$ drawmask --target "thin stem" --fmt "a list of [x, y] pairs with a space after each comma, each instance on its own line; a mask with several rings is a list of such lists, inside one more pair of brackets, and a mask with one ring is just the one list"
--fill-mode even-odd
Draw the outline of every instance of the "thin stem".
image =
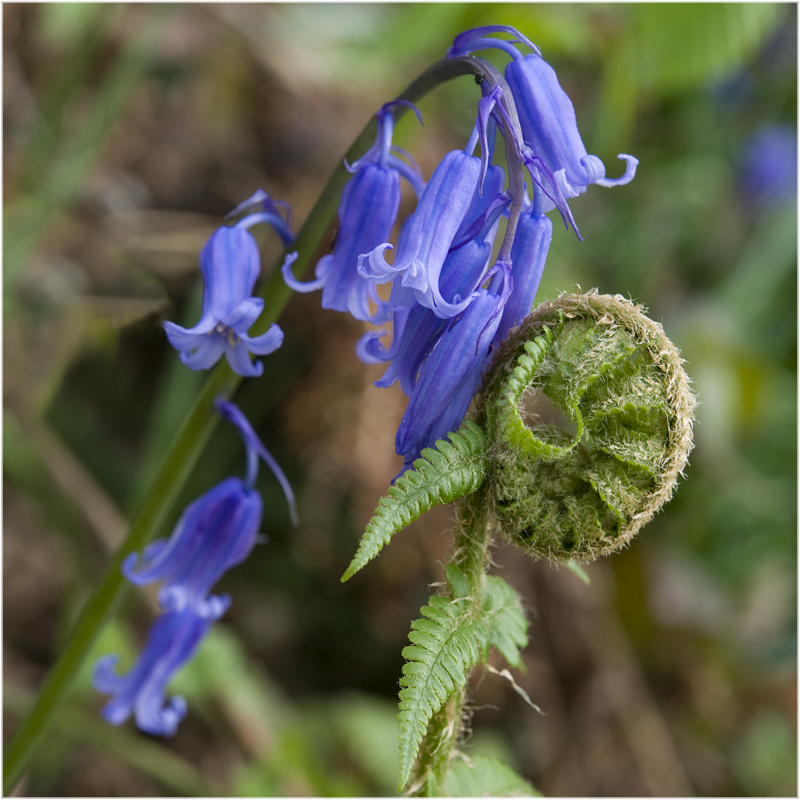
[[[45, 680], [33, 706], [21, 722], [4, 754], [4, 794], [10, 794], [41, 740], [55, 713], [67, 695], [78, 671], [103, 627], [119, 606], [128, 588], [121, 571], [121, 565], [127, 554], [141, 549], [151, 540], [162, 525], [218, 422], [218, 416], [213, 409], [213, 401], [217, 396], [230, 397], [242, 379], [233, 373], [225, 362], [221, 362], [210, 374], [176, 436], [152, 485], [132, 523], [127, 539], [111, 561], [103, 578], [88, 600], [75, 625], [64, 650]], [[342, 162], [334, 172], [292, 246], [299, 254], [296, 264], [299, 276], [308, 268], [336, 213], [340, 195], [350, 176]], [[414, 102], [441, 84], [460, 76], [472, 74], [482, 81], [497, 71], [481, 58], [467, 56], [442, 61], [431, 67], [407, 87], [398, 99]], [[278, 263], [258, 294], [266, 300], [264, 310], [250, 334], [264, 333], [279, 317], [291, 297], [291, 290], [283, 282]], [[374, 117], [360, 135], [346, 156], [349, 161], [364, 152], [376, 134], [376, 121]], [[408, 109], [401, 104], [392, 108], [396, 120]]]

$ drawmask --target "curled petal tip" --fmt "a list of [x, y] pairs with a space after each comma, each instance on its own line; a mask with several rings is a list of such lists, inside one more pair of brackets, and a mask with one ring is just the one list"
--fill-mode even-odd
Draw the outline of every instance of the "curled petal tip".
[[225, 348], [225, 354], [229, 365], [234, 372], [243, 377], [260, 377], [263, 372], [263, 365], [259, 360], [251, 361], [248, 350], [245, 346], [234, 346]]
[[395, 273], [402, 270], [396, 269], [387, 262], [383, 254], [387, 249], [391, 250], [394, 249], [391, 243], [386, 242], [379, 245], [369, 252], [358, 256], [357, 269], [358, 274], [363, 278], [372, 280], [378, 283], [384, 283], [393, 278]]
[[608, 187], [625, 185], [631, 182], [635, 176], [639, 162], [637, 158], [631, 155], [625, 154], [619, 154], [618, 158], [627, 162], [625, 172], [620, 178], [614, 179], [600, 179], [594, 182], [599, 186]]
[[139, 729], [152, 735], [167, 737], [174, 736], [178, 726], [185, 716], [187, 708], [184, 698], [180, 696], [173, 696], [164, 707], [160, 707], [163, 701], [155, 698], [148, 698], [148, 702], [141, 703], [136, 710], [136, 722]]
[[121, 569], [126, 579], [134, 583], [137, 583], [136, 566], [140, 556], [136, 553], [130, 553], [123, 562]]
[[116, 654], [109, 654], [100, 658], [95, 665], [92, 676], [92, 685], [97, 691], [105, 693], [114, 693], [122, 680], [115, 669], [120, 657]]
[[259, 336], [253, 337], [242, 335], [240, 337], [250, 352], [256, 355], [262, 356], [270, 354], [279, 348], [282, 344], [284, 337], [283, 331], [277, 324], [273, 323], [265, 333]]
[[299, 281], [293, 274], [292, 267], [298, 257], [298, 252], [292, 252], [287, 255], [281, 268], [281, 273], [284, 281], [290, 289], [299, 293], [308, 293], [322, 288], [325, 283], [325, 274], [315, 280], [306, 282]]

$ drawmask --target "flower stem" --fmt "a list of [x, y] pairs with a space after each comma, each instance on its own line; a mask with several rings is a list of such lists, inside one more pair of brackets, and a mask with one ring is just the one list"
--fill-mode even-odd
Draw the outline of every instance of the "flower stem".
[[[212, 408], [217, 396], [231, 397], [242, 379], [233, 373], [225, 362], [221, 362], [210, 374], [171, 445], [163, 463], [132, 524], [127, 538], [110, 563], [103, 578], [86, 603], [59, 658], [45, 680], [33, 706], [21, 722], [4, 753], [3, 794], [10, 794], [41, 740], [55, 713], [66, 697], [81, 666], [103, 627], [119, 606], [128, 588], [121, 571], [121, 564], [127, 555], [144, 547], [154, 536], [167, 517], [175, 500], [201, 454], [219, 418]], [[350, 177], [343, 163], [335, 170], [294, 243], [299, 255], [295, 268], [300, 276], [308, 268], [336, 213], [341, 192]], [[483, 59], [468, 56], [438, 62], [413, 81], [398, 98], [415, 102], [443, 83], [460, 76], [471, 74], [484, 81], [497, 71]], [[258, 294], [266, 300], [264, 310], [251, 331], [251, 335], [262, 333], [279, 318], [292, 293], [282, 279], [278, 263]], [[347, 160], [352, 161], [366, 150], [376, 133], [376, 121], [373, 117], [347, 153]], [[396, 120], [408, 109], [399, 104], [392, 109]]]

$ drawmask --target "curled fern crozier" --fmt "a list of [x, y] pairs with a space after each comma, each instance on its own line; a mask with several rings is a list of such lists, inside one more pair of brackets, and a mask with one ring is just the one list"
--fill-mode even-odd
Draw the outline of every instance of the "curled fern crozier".
[[646, 317], [642, 308], [621, 297], [593, 293], [563, 296], [539, 306], [505, 341], [484, 384], [478, 422], [488, 431], [492, 511], [505, 538], [532, 554], [555, 562], [588, 561], [623, 547], [669, 498], [691, 452], [694, 399], [679, 353], [659, 324]]

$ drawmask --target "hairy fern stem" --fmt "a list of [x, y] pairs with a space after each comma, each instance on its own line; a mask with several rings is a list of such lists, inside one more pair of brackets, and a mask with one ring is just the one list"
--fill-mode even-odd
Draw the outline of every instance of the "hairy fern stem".
[[450, 562], [462, 571], [467, 579], [475, 613], [480, 613], [481, 601], [483, 595], [490, 558], [490, 548], [492, 540], [490, 521], [489, 483], [484, 483], [478, 491], [459, 500], [456, 507], [456, 520], [454, 528], [454, 552]]

